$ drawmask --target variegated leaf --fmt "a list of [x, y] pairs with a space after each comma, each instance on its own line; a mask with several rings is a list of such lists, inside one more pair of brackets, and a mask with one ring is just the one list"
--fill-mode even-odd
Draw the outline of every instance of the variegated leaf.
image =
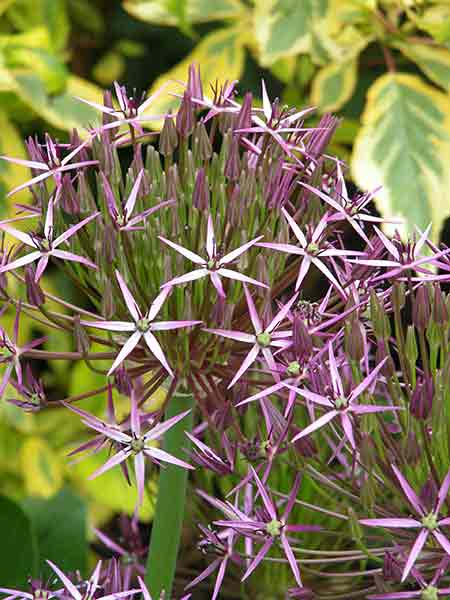
[[321, 112], [326, 112], [335, 111], [342, 107], [352, 95], [356, 85], [357, 75], [357, 61], [354, 59], [338, 63], [331, 63], [320, 70], [313, 81], [311, 93], [311, 101], [313, 105], [318, 107]]
[[416, 63], [429, 79], [439, 86], [450, 92], [450, 52], [448, 49], [431, 46], [424, 44], [397, 43], [393, 45], [400, 50], [406, 57]]
[[362, 117], [362, 127], [356, 139], [352, 159], [352, 173], [357, 184], [364, 189], [373, 189], [382, 184], [382, 189], [378, 196], [379, 208], [386, 217], [399, 216], [403, 218], [410, 230], [416, 225], [423, 229], [432, 221], [433, 235], [437, 240], [443, 220], [450, 214], [450, 188], [448, 184], [448, 158], [450, 154], [450, 98], [426, 84], [417, 76], [392, 72], [379, 78], [369, 90], [366, 107]]

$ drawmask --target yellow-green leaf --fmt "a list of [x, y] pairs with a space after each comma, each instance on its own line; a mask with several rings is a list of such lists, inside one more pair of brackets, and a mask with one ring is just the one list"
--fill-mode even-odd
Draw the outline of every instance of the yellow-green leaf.
[[413, 19], [415, 24], [421, 29], [425, 31], [440, 43], [445, 43], [450, 41], [450, 4], [442, 2], [442, 3], [427, 9], [420, 15], [415, 15], [413, 11], [409, 11], [409, 17]]
[[[228, 28], [218, 30], [205, 36], [192, 53], [172, 69], [158, 78], [151, 87], [149, 94], [155, 93], [163, 84], [170, 82], [161, 95], [157, 97], [146, 113], [153, 115], [166, 113], [170, 110], [175, 111], [179, 104], [179, 100], [171, 95], [175, 93], [179, 94], [183, 92], [183, 87], [180, 82], [187, 82], [189, 64], [194, 62], [200, 64], [204, 92], [211, 97], [210, 85], [215, 85], [217, 80], [220, 84], [226, 81], [230, 82], [240, 77], [244, 62], [244, 41], [241, 32], [235, 29]], [[150, 125], [156, 128], [162, 123], [153, 121]]]
[[313, 81], [311, 93], [311, 101], [313, 105], [318, 107], [321, 112], [336, 111], [344, 105], [352, 95], [356, 85], [357, 71], [357, 60], [350, 60], [339, 63], [331, 63], [320, 70]]
[[357, 185], [366, 190], [383, 186], [377, 198], [382, 213], [388, 217], [396, 216], [405, 219], [410, 229], [416, 224], [422, 229], [433, 221], [433, 237], [437, 238], [443, 221], [450, 212], [448, 177], [448, 158], [450, 154], [450, 98], [426, 84], [418, 76], [396, 73], [381, 76], [368, 91], [366, 108], [362, 116], [362, 127], [356, 139], [351, 164], [353, 176]]
[[416, 63], [429, 79], [439, 86], [450, 92], [450, 51], [445, 48], [434, 47], [424, 44], [398, 43], [394, 46], [399, 49], [405, 56]]
[[102, 56], [98, 62], [94, 66], [92, 70], [92, 75], [95, 80], [103, 86], [107, 86], [111, 85], [113, 81], [120, 79], [126, 67], [124, 58], [118, 51], [110, 50]]
[[82, 102], [76, 99], [76, 96], [102, 104], [102, 90], [93, 84], [74, 75], [68, 77], [64, 93], [51, 97], [47, 95], [41, 81], [33, 73], [15, 75], [15, 90], [23, 102], [29, 105], [31, 109], [55, 127], [69, 131], [75, 128], [80, 128], [80, 134], [83, 135], [83, 128], [92, 124], [99, 124], [100, 120], [99, 112]]
[[63, 466], [60, 458], [44, 440], [38, 437], [30, 437], [25, 442], [21, 449], [21, 460], [22, 470], [25, 480], [25, 487], [28, 494], [34, 496], [49, 497], [57, 493], [62, 486], [63, 482]]
[[255, 3], [254, 20], [255, 35], [259, 45], [261, 63], [265, 66], [271, 65], [279, 58], [308, 52], [311, 45], [313, 26], [325, 18], [329, 2], [325, 0], [259, 0]]
[[[246, 10], [243, 4], [238, 0], [180, 0], [179, 2], [172, 0], [126, 0], [123, 5], [126, 11], [136, 18], [144, 21], [161, 25], [167, 25], [178, 26], [182, 25], [183, 19], [190, 23], [195, 23], [234, 18]], [[184, 9], [183, 15], [178, 5], [182, 5]]]
[[[23, 159], [27, 158], [23, 142], [19, 133], [16, 128], [4, 112], [0, 110], [0, 129], [1, 133], [0, 140], [0, 155], [6, 155]], [[30, 178], [30, 170], [26, 167], [1, 160], [0, 163], [0, 191], [6, 192]], [[6, 193], [0, 193], [0, 218], [4, 217], [9, 211], [9, 206], [6, 199]], [[30, 198], [30, 194], [28, 190], [23, 190], [14, 197], [14, 202], [25, 202]]]

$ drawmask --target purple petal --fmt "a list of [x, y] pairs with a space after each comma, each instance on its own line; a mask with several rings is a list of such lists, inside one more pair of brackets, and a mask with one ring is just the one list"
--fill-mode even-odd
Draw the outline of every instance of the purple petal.
[[93, 262], [86, 258], [69, 252], [57, 249], [51, 251], [50, 255], [56, 258], [69, 261], [78, 262], [87, 266], [94, 269], [97, 269], [97, 266]]
[[292, 488], [283, 514], [282, 521], [286, 522], [293, 508], [297, 498], [298, 492], [300, 488], [301, 482], [301, 475], [299, 472], [296, 476], [293, 487]]
[[130, 337], [124, 345], [117, 356], [113, 364], [108, 372], [109, 377], [118, 367], [133, 350], [135, 348], [142, 336], [142, 333], [139, 331], [135, 331]]
[[383, 233], [380, 229], [375, 226], [374, 227], [375, 233], [376, 233], [382, 242], [385, 247], [394, 258], [398, 261], [400, 261], [400, 256], [399, 252], [397, 248]]
[[349, 412], [352, 412], [358, 415], [365, 414], [370, 414], [374, 413], [392, 411], [403, 410], [403, 407], [386, 406], [368, 405], [355, 405], [349, 407]]
[[359, 522], [364, 525], [374, 527], [401, 528], [418, 528], [422, 527], [421, 522], [414, 519], [406, 518], [376, 518], [374, 519], [360, 519]]
[[186, 590], [190, 589], [205, 579], [211, 574], [215, 571], [218, 566], [223, 560], [220, 558], [216, 558], [212, 563], [193, 580], [185, 587]]
[[138, 452], [134, 457], [134, 462], [136, 481], [138, 492], [138, 505], [141, 506], [143, 502], [144, 489], [145, 483], [145, 461], [143, 452]]
[[[245, 283], [256, 285], [260, 287], [269, 288], [266, 284], [260, 282], [255, 279], [242, 274], [233, 270], [225, 268], [221, 268], [217, 270], [217, 274], [227, 278], [239, 281]], [[214, 273], [212, 271], [211, 275]]]
[[248, 242], [227, 254], [220, 259], [219, 265], [228, 264], [233, 261], [245, 252], [251, 247], [265, 237], [261, 235], [254, 239]]
[[262, 333], [262, 325], [260, 320], [252, 297], [246, 285], [244, 283], [244, 290], [248, 307], [251, 320], [256, 334]]
[[315, 403], [328, 407], [334, 407], [333, 403], [327, 398], [323, 396], [317, 394], [304, 389], [299, 388], [290, 384], [285, 383], [284, 386], [300, 395], [305, 398]]
[[419, 534], [411, 550], [406, 563], [404, 569], [401, 580], [403, 583], [408, 576], [426, 541], [430, 532], [424, 528]]
[[63, 584], [66, 589], [72, 596], [76, 600], [82, 600], [82, 595], [76, 587], [67, 577], [52, 561], [46, 560], [47, 563], [57, 575]]
[[19, 240], [23, 243], [36, 249], [37, 245], [29, 234], [23, 232], [3, 223], [0, 223], [0, 228]]
[[286, 556], [290, 565], [296, 581], [299, 587], [302, 587], [302, 585], [299, 568], [294, 555], [287, 538], [283, 532], [281, 535], [281, 542]]
[[158, 236], [159, 240], [168, 245], [181, 254], [196, 264], [204, 266], [206, 262], [203, 258], [189, 250], [161, 236]]
[[272, 106], [270, 102], [265, 84], [264, 79], [262, 79], [262, 93], [263, 109], [264, 115], [267, 121], [270, 121], [272, 116]]
[[308, 256], [304, 256], [303, 260], [301, 262], [296, 282], [295, 290], [298, 291], [300, 287], [310, 268], [311, 262], [311, 258]]
[[16, 187], [7, 194], [7, 197], [9, 197], [20, 191], [29, 187], [34, 184], [44, 180], [52, 175], [53, 175], [53, 171], [45, 171], [45, 172], [39, 175]]
[[137, 322], [142, 318], [142, 314], [134, 298], [124, 280], [118, 270], [115, 271], [117, 281], [118, 281], [121, 291], [124, 299], [129, 312], [133, 318]]
[[305, 249], [308, 244], [305, 236], [295, 221], [287, 211], [282, 207], [282, 212], [289, 224], [294, 234], [298, 240], [302, 248]]
[[211, 600], [216, 600], [219, 594], [225, 573], [228, 561], [228, 557], [226, 555], [222, 560], [219, 568], [214, 588], [212, 598]]
[[0, 156], [0, 159], [16, 164], [28, 167], [34, 169], [39, 170], [43, 170], [48, 171], [49, 167], [44, 163], [23, 159], [15, 158], [7, 156]]
[[217, 292], [220, 297], [225, 298], [226, 296], [223, 285], [221, 280], [220, 275], [225, 275], [219, 271], [222, 271], [220, 270], [218, 271], [208, 271], [211, 281]]
[[154, 458], [158, 461], [166, 462], [189, 470], [194, 470], [194, 467], [188, 463], [179, 459], [164, 451], [159, 448], [152, 447], [148, 448], [145, 448], [144, 452], [146, 455]]
[[256, 340], [254, 335], [242, 332], [231, 330], [218, 329], [214, 329], [205, 328], [203, 331], [217, 335], [237, 341], [240, 341], [246, 343], [255, 344]]
[[393, 463], [391, 466], [400, 484], [405, 495], [409, 501], [412, 507], [422, 516], [424, 516], [426, 511], [424, 509], [422, 503], [415, 492], [409, 484], [403, 475]]
[[197, 280], [208, 275], [209, 271], [205, 268], [201, 268], [187, 273], [183, 275], [174, 278], [163, 284], [162, 287], [164, 289], [175, 285], [182, 284], [192, 281]]
[[249, 397], [235, 405], [237, 407], [241, 406], [250, 402], [258, 400], [266, 397], [277, 392], [279, 390], [283, 388], [286, 384], [282, 382], [279, 382], [260, 392], [256, 394]]
[[45, 253], [38, 261], [36, 268], [35, 277], [34, 276], [35, 283], [39, 281], [46, 268], [48, 264], [49, 259], [49, 255]]
[[98, 217], [100, 213], [96, 212], [75, 225], [71, 227], [66, 231], [55, 239], [53, 243], [53, 247], [57, 247], [63, 242], [67, 240], [74, 235], [74, 234], [88, 223]]
[[156, 297], [152, 303], [148, 311], [147, 318], [152, 322], [158, 314], [167, 298], [171, 293], [170, 287], [165, 287]]
[[435, 538], [448, 555], [450, 556], [450, 542], [443, 533], [438, 530], [433, 530], [432, 533]]
[[278, 518], [277, 511], [264, 486], [258, 476], [256, 472], [250, 464], [250, 470], [252, 474], [262, 500], [267, 511], [272, 519], [277, 520]]
[[144, 338], [149, 348], [152, 353], [159, 361], [164, 367], [171, 377], [175, 376], [174, 375], [169, 365], [162, 349], [155, 337], [151, 332], [152, 331], [148, 331], [144, 333]]
[[319, 259], [312, 257], [311, 260], [316, 267], [323, 273], [336, 288], [339, 291], [345, 296], [345, 292], [344, 291], [339, 283], [325, 264]]
[[48, 203], [48, 205], [47, 210], [44, 227], [44, 234], [47, 239], [49, 239], [53, 229], [53, 200], [51, 197]]
[[186, 417], [191, 411], [190, 409], [170, 418], [163, 422], [159, 423], [144, 435], [145, 442], [146, 442], [160, 438], [164, 433], [170, 429], [177, 423]]
[[443, 504], [447, 497], [450, 486], [450, 470], [449, 470], [441, 486], [438, 494], [437, 503], [435, 511], [437, 513], [439, 512]]
[[165, 321], [155, 322], [151, 324], [151, 331], [161, 331], [172, 330], [186, 327], [190, 327], [204, 323], [201, 321], [192, 321], [186, 320], [188, 321]]
[[126, 217], [129, 217], [133, 211], [136, 201], [142, 179], [144, 172], [143, 168], [138, 175], [132, 188], [125, 206], [125, 211]]
[[355, 451], [356, 447], [356, 443], [354, 438], [353, 427], [350, 417], [345, 412], [341, 414], [341, 422], [346, 436], [350, 443], [350, 444]]
[[31, 263], [38, 259], [42, 256], [42, 252], [32, 252], [32, 253], [6, 264], [0, 267], [0, 274]]
[[139, 409], [135, 394], [133, 389], [131, 396], [131, 411], [130, 418], [131, 430], [134, 435], [139, 438], [141, 430], [140, 424], [140, 420]]
[[266, 329], [267, 332], [271, 333], [286, 317], [295, 301], [297, 300], [299, 294], [295, 293], [292, 297], [281, 309], [277, 314], [271, 321]]
[[350, 395], [350, 402], [351, 402], [364, 392], [372, 383], [376, 378], [379, 372], [385, 363], [389, 359], [387, 357], [381, 361], [372, 371], [357, 387], [353, 389]]
[[91, 474], [87, 479], [93, 479], [109, 470], [110, 469], [118, 465], [127, 459], [132, 453], [131, 449], [129, 450], [121, 450], [116, 454], [114, 455], [103, 465]]
[[126, 332], [135, 331], [136, 327], [135, 323], [118, 321], [86, 321], [82, 320], [80, 323], [85, 326], [106, 330], [116, 331], [121, 332]]
[[255, 344], [246, 357], [235, 375], [230, 383], [226, 388], [230, 389], [255, 361], [259, 353], [259, 345]]
[[319, 429], [325, 425], [338, 415], [338, 411], [332, 410], [318, 418], [318, 419], [304, 429], [294, 437], [291, 441], [292, 443], [306, 436]]
[[207, 226], [206, 249], [208, 256], [210, 260], [214, 258], [216, 254], [216, 246], [212, 216], [210, 214], [208, 217]]
[[256, 245], [259, 247], [263, 247], [290, 254], [302, 255], [303, 257], [305, 254], [305, 250], [296, 246], [290, 244], [282, 243], [271, 243], [261, 242]]
[[241, 581], [245, 581], [251, 574], [256, 568], [263, 559], [271, 547], [275, 539], [271, 538], [266, 541], [250, 564], [242, 578]]

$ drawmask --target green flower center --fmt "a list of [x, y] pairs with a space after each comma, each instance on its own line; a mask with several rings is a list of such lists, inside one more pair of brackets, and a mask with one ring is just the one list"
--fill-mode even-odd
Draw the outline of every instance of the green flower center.
[[137, 321], [136, 326], [139, 331], [143, 333], [147, 332], [149, 330], [150, 326], [150, 321], [146, 318], [144, 318]]
[[145, 447], [145, 440], [142, 438], [136, 438], [138, 439], [134, 439], [131, 443], [131, 448], [133, 452], [137, 454], [142, 451]]
[[119, 227], [120, 227], [124, 226], [126, 221], [125, 216], [121, 215], [118, 215], [116, 219], [116, 222]]
[[39, 589], [38, 589], [34, 591], [34, 600], [45, 600], [47, 599], [49, 594], [48, 591]]
[[348, 400], [346, 397], [340, 396], [338, 397], [337, 397], [335, 401], [335, 405], [337, 409], [343, 409], [347, 407], [348, 405]]
[[437, 528], [438, 526], [437, 517], [435, 513], [432, 512], [422, 518], [421, 522], [423, 526], [427, 529], [431, 531]]
[[282, 527], [283, 527], [283, 523], [280, 521], [275, 519], [271, 521], [266, 525], [266, 531], [269, 535], [273, 537], [277, 537], [280, 536]]
[[130, 554], [131, 553], [126, 553], [120, 557], [120, 562], [125, 566], [133, 565], [136, 562], [135, 559], [134, 555]]
[[429, 585], [422, 591], [421, 595], [421, 599], [424, 600], [438, 600], [438, 592], [439, 590], [435, 586]]
[[37, 406], [41, 405], [40, 404], [40, 398], [39, 394], [35, 393], [33, 393], [30, 397], [29, 402], [34, 405]]
[[256, 336], [257, 342], [261, 347], [267, 347], [269, 346], [271, 342], [271, 338], [270, 334], [266, 332], [261, 333]]
[[294, 362], [290, 362], [287, 368], [287, 373], [290, 375], [294, 376], [298, 376], [300, 373], [300, 363], [297, 361], [292, 361]]
[[40, 241], [40, 245], [43, 251], [44, 251], [48, 252], [51, 248], [50, 241], [45, 238]]
[[307, 247], [307, 252], [310, 254], [316, 254], [318, 253], [320, 249], [318, 245], [316, 243], [310, 242]]
[[210, 259], [209, 261], [208, 259], [207, 266], [206, 264], [208, 270], [212, 271], [217, 269], [217, 264], [215, 259]]

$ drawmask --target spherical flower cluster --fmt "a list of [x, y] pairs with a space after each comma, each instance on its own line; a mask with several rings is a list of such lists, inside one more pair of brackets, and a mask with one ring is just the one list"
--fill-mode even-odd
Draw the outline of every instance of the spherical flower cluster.
[[[185, 599], [215, 573], [210, 595], [215, 600], [230, 576], [252, 584], [256, 570], [289, 569], [286, 598], [433, 599], [450, 595], [450, 419], [449, 299], [444, 290], [450, 278], [449, 248], [434, 245], [428, 228], [405, 241], [397, 233], [389, 238], [382, 230], [383, 219], [373, 213], [372, 194], [349, 193], [341, 161], [325, 153], [338, 122], [328, 114], [309, 127], [310, 110], [295, 111], [270, 100], [263, 83], [263, 108], [257, 108], [248, 92], [239, 103], [235, 82], [204, 92], [198, 68], [191, 66], [176, 115], [154, 115], [165, 122], [159, 135], [148, 131], [152, 98], [136, 103], [119, 84], [100, 106], [103, 124], [86, 132], [83, 143], [75, 132], [69, 143], [28, 141], [29, 160], [7, 159], [30, 167], [33, 177], [14, 190], [29, 188], [34, 201], [28, 212], [0, 223], [2, 238], [0, 261], [0, 315], [15, 310], [14, 332], [0, 328], [0, 363], [4, 366], [0, 395], [25, 410], [67, 409], [67, 418], [80, 418], [91, 436], [72, 453], [111, 451], [108, 459], [91, 477], [117, 467], [137, 488], [136, 514], [128, 526], [127, 548], [98, 531], [99, 538], [116, 556], [105, 564], [99, 563], [89, 581], [81, 581], [50, 563], [59, 583], [32, 583], [29, 592], [0, 589], [11, 598], [71, 597], [77, 600], [97, 600], [150, 594], [143, 582], [147, 544], [139, 538], [137, 523], [149, 474], [154, 468], [189, 470], [195, 483], [201, 469], [218, 475], [220, 498], [199, 488], [197, 496], [211, 522], [200, 525], [199, 553], [208, 561], [204, 569], [174, 592]], [[95, 367], [104, 375], [105, 415], [93, 415], [81, 403], [100, 391], [51, 401], [32, 369], [37, 362], [61, 359], [93, 365], [109, 360], [109, 368]], [[20, 316], [25, 311], [35, 322], [72, 332], [74, 352], [51, 352], [38, 349], [42, 338], [18, 346]], [[45, 290], [43, 274], [53, 264], [69, 277], [84, 303], [80, 307]], [[118, 420], [113, 400], [113, 390], [128, 398], [129, 415]], [[181, 429], [183, 441], [177, 451], [159, 447], [167, 434]], [[160, 387], [165, 390], [164, 408], [149, 413], [145, 403]], [[60, 312], [45, 307], [50, 300], [65, 309]], [[150, 549], [147, 571], [153, 569]]]

